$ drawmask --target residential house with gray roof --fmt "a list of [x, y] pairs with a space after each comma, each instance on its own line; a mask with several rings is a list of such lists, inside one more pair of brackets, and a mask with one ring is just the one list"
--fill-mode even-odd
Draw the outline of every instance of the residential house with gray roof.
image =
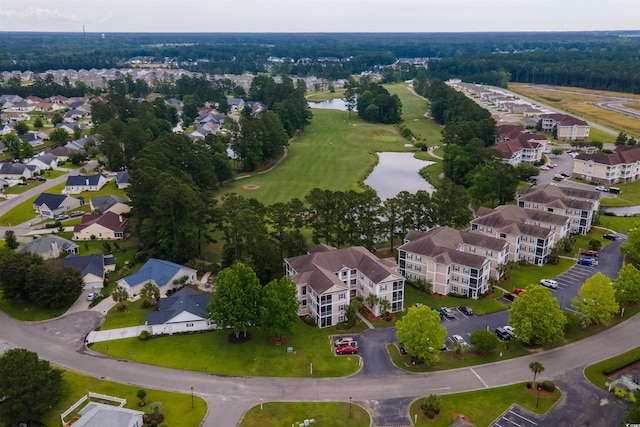
[[212, 294], [200, 292], [186, 286], [172, 295], [159, 300], [159, 310], [148, 313], [146, 322], [149, 332], [153, 335], [170, 335], [174, 333], [178, 333], [191, 332], [215, 329], [216, 325], [209, 318], [207, 307], [212, 298]]
[[67, 195], [61, 195], [49, 193], [41, 193], [34, 201], [33, 206], [36, 213], [42, 217], [49, 218], [53, 218], [58, 215], [80, 207], [84, 204], [84, 199], [71, 197]]
[[76, 244], [68, 240], [51, 234], [40, 236], [34, 236], [33, 240], [30, 241], [24, 245], [19, 246], [16, 250], [16, 252], [28, 252], [39, 255], [44, 259], [58, 258], [61, 253], [65, 252], [73, 254], [78, 254], [80, 248]]
[[76, 175], [68, 176], [63, 193], [64, 194], [79, 194], [85, 191], [99, 191], [107, 182], [107, 178], [101, 174], [96, 174], [94, 175]]
[[371, 307], [367, 299], [370, 294], [375, 294], [378, 299], [390, 301], [390, 312], [398, 312], [403, 310], [404, 278], [398, 271], [394, 260], [388, 259], [381, 260], [362, 247], [355, 247], [338, 249], [322, 244], [312, 249], [308, 254], [285, 259], [286, 274], [296, 283], [300, 304], [299, 315], [312, 317], [319, 327], [329, 327], [345, 320], [345, 309], [355, 297], [361, 297], [365, 304], [377, 316], [383, 311], [379, 303]]
[[106, 195], [104, 196], [95, 197], [90, 199], [90, 208], [91, 212], [98, 212], [102, 213], [109, 212], [113, 212], [119, 214], [126, 213], [130, 211], [129, 201], [123, 198], [111, 195]]
[[105, 274], [115, 269], [115, 264], [105, 264], [105, 256], [102, 254], [95, 254], [84, 256], [80, 256], [71, 254], [61, 260], [63, 264], [76, 270], [81, 273], [84, 285], [83, 290], [94, 290], [101, 289], [104, 285]]
[[33, 172], [25, 165], [21, 163], [8, 162], [0, 163], [0, 177], [9, 180], [18, 180], [22, 178], [28, 178], [33, 176]]

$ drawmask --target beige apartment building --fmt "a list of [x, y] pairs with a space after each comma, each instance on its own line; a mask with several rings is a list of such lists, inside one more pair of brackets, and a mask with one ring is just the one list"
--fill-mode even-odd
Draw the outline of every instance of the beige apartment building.
[[356, 247], [337, 249], [327, 245], [321, 244], [311, 250], [308, 254], [284, 259], [286, 274], [296, 283], [300, 304], [299, 315], [312, 317], [320, 328], [329, 327], [345, 320], [345, 310], [353, 298], [361, 297], [364, 303], [376, 316], [382, 312], [380, 303], [370, 306], [367, 300], [369, 294], [375, 294], [378, 299], [390, 301], [391, 312], [403, 311], [404, 285], [405, 278], [398, 273], [395, 261], [391, 258], [379, 259], [363, 247]]
[[619, 146], [613, 153], [580, 154], [574, 159], [573, 172], [573, 176], [587, 181], [609, 185], [619, 183], [633, 182], [640, 178], [640, 147]]

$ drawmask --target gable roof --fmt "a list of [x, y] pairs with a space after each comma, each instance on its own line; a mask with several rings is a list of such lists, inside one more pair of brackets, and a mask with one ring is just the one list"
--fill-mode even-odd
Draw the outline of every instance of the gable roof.
[[119, 203], [128, 204], [129, 201], [126, 199], [112, 195], [107, 195], [103, 196], [95, 197], [90, 200], [90, 205], [92, 210], [97, 210], [101, 212], [105, 212], [115, 205]]
[[98, 215], [90, 214], [86, 214], [82, 216], [81, 224], [74, 226], [74, 232], [79, 232], [92, 225], [99, 225], [115, 232], [123, 232], [125, 228], [125, 224], [127, 219], [122, 217], [122, 216], [112, 212], [106, 212]]
[[93, 175], [78, 175], [68, 176], [66, 181], [65, 186], [93, 186], [98, 185], [101, 177], [107, 179], [101, 174], [97, 174]]
[[34, 239], [16, 249], [16, 252], [28, 252], [39, 255], [48, 253], [51, 251], [54, 244], [60, 249], [68, 252], [73, 249], [79, 247], [71, 241], [55, 235], [48, 234], [43, 236], [35, 236]]
[[24, 173], [25, 169], [27, 169], [26, 165], [19, 163], [12, 163], [4, 162], [0, 164], [0, 174], [13, 175], [20, 175]]
[[144, 413], [140, 411], [133, 410], [122, 407], [114, 406], [96, 402], [90, 402], [79, 411], [80, 417], [72, 424], [77, 427], [126, 427], [130, 426], [135, 418], [141, 418]]
[[117, 173], [116, 180], [117, 184], [125, 184], [129, 183], [129, 173], [126, 169], [125, 171], [121, 171]]
[[513, 205], [503, 205], [498, 207], [487, 213], [472, 220], [472, 223], [494, 228], [498, 231], [514, 235], [527, 235], [544, 239], [554, 232], [549, 228], [534, 225], [530, 221], [537, 221], [546, 222], [562, 226], [571, 220], [563, 215], [557, 215], [552, 213], [518, 207]]
[[146, 262], [139, 271], [122, 279], [128, 286], [132, 287], [145, 282], [152, 281], [158, 286], [160, 287], [171, 284], [174, 276], [182, 269], [193, 270], [187, 267], [167, 261], [153, 258], [151, 258]]
[[54, 210], [60, 207], [60, 206], [65, 200], [68, 196], [49, 193], [43, 193], [38, 196], [34, 202], [34, 205], [39, 207], [44, 204], [51, 209]]
[[599, 201], [601, 194], [597, 191], [580, 188], [564, 187], [553, 185], [546, 185], [542, 186], [537, 186], [529, 188], [522, 188], [518, 190], [518, 201], [526, 201], [548, 205], [559, 200], [563, 205], [555, 205], [558, 207], [565, 206], [583, 210], [593, 210], [595, 202]]
[[147, 325], [154, 325], [163, 324], [174, 318], [179, 314], [183, 312], [187, 312], [203, 319], [208, 318], [207, 306], [212, 298], [212, 294], [199, 292], [187, 286], [169, 297], [161, 298], [159, 302], [159, 307], [158, 311], [148, 313], [147, 318]]
[[286, 261], [297, 273], [291, 276], [295, 283], [306, 283], [320, 295], [334, 286], [347, 289], [346, 285], [334, 274], [344, 269], [357, 269], [371, 280], [377, 283], [391, 276], [402, 278], [393, 268], [386, 264], [381, 262], [365, 248], [359, 246], [341, 249], [336, 249], [326, 245], [318, 245], [307, 254], [286, 259]]
[[577, 160], [588, 161], [592, 161], [596, 163], [608, 165], [631, 164], [640, 161], [640, 147], [618, 146], [613, 153], [608, 154], [600, 152], [593, 154], [579, 154], [576, 158]]
[[83, 277], [88, 274], [92, 274], [99, 277], [104, 277], [104, 255], [100, 254], [96, 254], [85, 256], [80, 256], [73, 254], [71, 254], [62, 259], [63, 264], [80, 272]]
[[558, 113], [552, 113], [550, 114], [545, 114], [541, 115], [542, 118], [549, 119], [553, 120], [562, 126], [575, 126], [573, 125], [582, 126], [588, 126], [588, 123], [585, 121], [569, 115]]

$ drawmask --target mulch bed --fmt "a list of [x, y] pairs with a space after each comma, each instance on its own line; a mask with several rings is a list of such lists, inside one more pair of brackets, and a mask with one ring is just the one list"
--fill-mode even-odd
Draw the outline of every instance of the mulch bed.
[[228, 336], [228, 342], [232, 344], [241, 344], [249, 341], [253, 338], [252, 337], [251, 333], [247, 332], [246, 335], [242, 332], [237, 336], [236, 337], [235, 333], [231, 332]]
[[[526, 388], [526, 384], [525, 387], [525, 388], [528, 393], [534, 395], [538, 396], [538, 391], [535, 385], [530, 388]], [[543, 389], [539, 392], [541, 397], [548, 397], [552, 395], [553, 393], [554, 392], [549, 392]]]

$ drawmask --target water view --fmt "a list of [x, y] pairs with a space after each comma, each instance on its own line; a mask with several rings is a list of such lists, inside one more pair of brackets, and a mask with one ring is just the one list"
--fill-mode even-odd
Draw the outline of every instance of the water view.
[[326, 101], [320, 102], [308, 102], [309, 108], [324, 109], [332, 109], [344, 111], [347, 111], [346, 105], [343, 99], [338, 98], [334, 98]]
[[394, 197], [401, 191], [406, 191], [413, 193], [419, 190], [425, 190], [431, 194], [434, 190], [434, 187], [422, 178], [418, 173], [420, 169], [435, 163], [435, 162], [420, 160], [413, 157], [413, 153], [399, 152], [378, 152], [379, 162], [367, 179], [363, 182], [375, 190], [380, 198], [383, 200]]

